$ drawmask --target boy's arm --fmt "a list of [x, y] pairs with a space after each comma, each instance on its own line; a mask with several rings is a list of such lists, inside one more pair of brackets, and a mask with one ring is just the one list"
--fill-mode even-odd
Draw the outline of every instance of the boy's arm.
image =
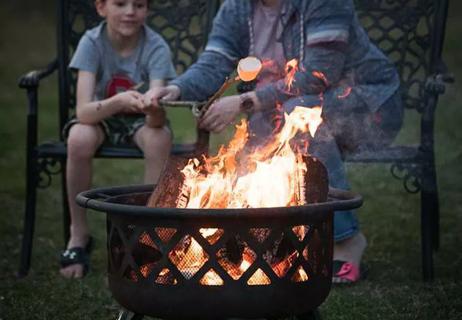
[[122, 93], [120, 93], [110, 98], [98, 101], [93, 101], [96, 83], [96, 77], [94, 73], [81, 70], [78, 73], [76, 103], [76, 115], [80, 122], [84, 124], [96, 124], [102, 120], [115, 114], [123, 112], [128, 113], [137, 113], [142, 105], [142, 95], [135, 91], [129, 91]]

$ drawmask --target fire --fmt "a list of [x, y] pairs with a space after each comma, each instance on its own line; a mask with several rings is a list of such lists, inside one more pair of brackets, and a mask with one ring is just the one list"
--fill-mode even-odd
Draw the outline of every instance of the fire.
[[[279, 132], [265, 145], [258, 148], [251, 153], [247, 155], [245, 147], [249, 137], [247, 122], [243, 120], [236, 128], [236, 133], [228, 146], [222, 146], [216, 156], [201, 159], [191, 159], [182, 172], [185, 177], [182, 194], [189, 194], [188, 199], [182, 199], [181, 207], [190, 208], [247, 208], [296, 206], [304, 204], [300, 190], [301, 182], [307, 170], [306, 165], [300, 158], [300, 154], [292, 147], [291, 142], [298, 132], [304, 132], [314, 136], [318, 127], [322, 122], [322, 107], [306, 108], [297, 106], [292, 113], [284, 115], [285, 124]], [[202, 248], [194, 238], [190, 238], [187, 249], [181, 250], [173, 255], [172, 260], [183, 275], [188, 278], [192, 277], [203, 265], [208, 259]], [[227, 262], [225, 270], [235, 279], [239, 278], [249, 267], [255, 259], [249, 251], [243, 250], [242, 259], [238, 266]], [[296, 250], [287, 256], [270, 264], [277, 276], [282, 277], [293, 264], [300, 254]], [[264, 285], [270, 283], [270, 279], [259, 268], [248, 281], [248, 285]], [[201, 280], [202, 285], [221, 285], [224, 281], [211, 269]], [[198, 230], [205, 239], [213, 238], [218, 229], [208, 228]], [[293, 276], [294, 282], [300, 282], [308, 278], [302, 267]], [[300, 240], [305, 231], [304, 226], [293, 230]]]
[[351, 93], [352, 92], [352, 88], [350, 87], [346, 87], [348, 88], [345, 88], [342, 94], [338, 95], [339, 100], [340, 99], [344, 99], [348, 97]]
[[293, 83], [295, 79], [295, 74], [298, 70], [298, 61], [297, 59], [293, 59], [288, 62], [287, 62], [285, 70], [286, 72], [286, 78], [285, 80], [288, 91], [290, 91], [292, 87]]
[[221, 147], [216, 157], [204, 158], [202, 162], [197, 159], [192, 159], [182, 171], [185, 177], [184, 189], [189, 191], [189, 199], [185, 208], [233, 208], [282, 207], [299, 205], [298, 180], [299, 172], [307, 172], [306, 164], [298, 160], [298, 155], [293, 149], [290, 143], [298, 132], [309, 132], [313, 137], [318, 127], [322, 122], [321, 113], [321, 107], [307, 108], [297, 106], [291, 114], [285, 114], [285, 125], [269, 143], [259, 148], [249, 155], [245, 155], [245, 146], [248, 139], [247, 124], [244, 120], [236, 128], [235, 136], [227, 147]]
[[[244, 119], [236, 128], [235, 135], [228, 145], [220, 148], [216, 156], [191, 159], [182, 171], [184, 179], [177, 205], [182, 208], [252, 208], [296, 206], [305, 204], [304, 187], [307, 168], [302, 158], [302, 149], [307, 150], [307, 141], [302, 148], [293, 142], [294, 138], [298, 133], [309, 133], [313, 138], [321, 122], [322, 106], [310, 108], [298, 106], [289, 114], [284, 114], [284, 125], [275, 131], [269, 142], [256, 148], [250, 149], [247, 144], [249, 139], [248, 124]], [[210, 258], [196, 239], [190, 236], [185, 236], [169, 254], [169, 258], [186, 279], [191, 279], [204, 265]], [[234, 259], [230, 259], [226, 250], [217, 252], [219, 265], [235, 280], [239, 279], [255, 261], [258, 256], [245, 243], [241, 243], [241, 251], [233, 254]], [[284, 277], [299, 258], [300, 252], [294, 248], [281, 257], [269, 252], [264, 258], [278, 277]], [[257, 269], [247, 281], [247, 285], [265, 285], [272, 282], [262, 269]], [[285, 83], [288, 89], [292, 87], [299, 63], [295, 59], [287, 62]], [[223, 279], [211, 268], [200, 280], [201, 285], [223, 285]], [[211, 243], [219, 239], [223, 230], [212, 228], [203, 228], [199, 230], [202, 237]], [[293, 282], [302, 282], [307, 280], [308, 276], [301, 265], [291, 276]], [[291, 230], [301, 242], [307, 233], [306, 226], [297, 226]], [[327, 82], [321, 72], [314, 75]], [[305, 257], [305, 250], [301, 256]]]

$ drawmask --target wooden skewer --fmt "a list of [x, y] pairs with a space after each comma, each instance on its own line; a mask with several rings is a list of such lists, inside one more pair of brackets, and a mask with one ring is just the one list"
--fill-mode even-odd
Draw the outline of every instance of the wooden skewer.
[[200, 113], [198, 117], [202, 117], [214, 102], [223, 95], [223, 94], [229, 87], [229, 86], [238, 81], [240, 81], [240, 79], [238, 76], [234, 78], [231, 78], [231, 80], [228, 76], [225, 81], [218, 91], [210, 98], [209, 99], [200, 109]]

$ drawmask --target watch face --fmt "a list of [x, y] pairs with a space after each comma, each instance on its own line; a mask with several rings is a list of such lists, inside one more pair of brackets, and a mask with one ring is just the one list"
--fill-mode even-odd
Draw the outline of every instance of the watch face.
[[253, 106], [254, 108], [254, 103], [253, 101], [249, 96], [245, 96], [242, 101], [241, 106], [241, 111], [247, 113], [248, 113], [252, 112]]

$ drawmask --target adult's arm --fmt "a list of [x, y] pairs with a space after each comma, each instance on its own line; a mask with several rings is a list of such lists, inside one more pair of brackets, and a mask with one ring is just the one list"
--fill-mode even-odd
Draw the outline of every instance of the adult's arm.
[[354, 17], [354, 6], [351, 0], [315, 0], [305, 9], [305, 28], [306, 32], [303, 62], [294, 76], [294, 80], [289, 88], [287, 78], [271, 83], [257, 91], [256, 94], [263, 107], [271, 107], [278, 103], [282, 103], [295, 96], [304, 95], [314, 95], [322, 93], [332, 86], [338, 83], [342, 76], [345, 62], [348, 45], [351, 22]]
[[223, 83], [227, 77], [233, 72], [237, 64], [238, 60], [246, 54], [243, 50], [242, 40], [243, 36], [247, 32], [247, 25], [241, 22], [246, 20], [237, 14], [237, 9], [240, 0], [228, 0], [223, 3], [214, 20], [212, 29], [208, 38], [208, 42], [204, 51], [200, 56], [197, 62], [192, 65], [185, 73], [169, 83], [180, 87], [181, 97], [184, 100], [204, 100], [215, 93]]

